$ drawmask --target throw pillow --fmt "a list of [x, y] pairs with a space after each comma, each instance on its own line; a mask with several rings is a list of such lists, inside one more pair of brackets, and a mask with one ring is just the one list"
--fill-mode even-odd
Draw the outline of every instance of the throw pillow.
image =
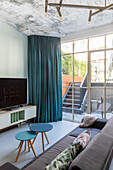
[[80, 142], [77, 142], [71, 145], [71, 146], [67, 148], [56, 157], [48, 166], [46, 166], [45, 170], [64, 170], [68, 169], [69, 166], [76, 156], [79, 150], [80, 144]]
[[98, 117], [94, 115], [86, 114], [82, 119], [80, 124], [79, 127], [87, 127], [93, 124], [98, 118]]
[[80, 144], [82, 148], [80, 149], [84, 149], [86, 147], [90, 140], [90, 129], [84, 131], [74, 140], [73, 144], [76, 143], [80, 142]]

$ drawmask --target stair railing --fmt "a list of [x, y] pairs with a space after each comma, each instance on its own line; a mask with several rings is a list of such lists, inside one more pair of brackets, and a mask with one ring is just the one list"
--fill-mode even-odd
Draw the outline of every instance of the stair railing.
[[84, 87], [87, 87], [87, 74], [89, 73], [86, 73], [82, 82], [81, 81], [80, 90], [80, 106], [82, 104], [83, 100], [84, 97], [87, 89]]
[[87, 101], [87, 89], [84, 96], [81, 106], [80, 110], [81, 108], [81, 113], [83, 113], [85, 109]]

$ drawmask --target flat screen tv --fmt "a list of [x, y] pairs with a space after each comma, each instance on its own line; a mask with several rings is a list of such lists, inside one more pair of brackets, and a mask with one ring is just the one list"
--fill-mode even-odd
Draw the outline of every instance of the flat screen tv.
[[0, 109], [4, 108], [11, 107], [19, 105], [26, 104], [27, 102], [27, 79], [17, 78], [0, 78]]

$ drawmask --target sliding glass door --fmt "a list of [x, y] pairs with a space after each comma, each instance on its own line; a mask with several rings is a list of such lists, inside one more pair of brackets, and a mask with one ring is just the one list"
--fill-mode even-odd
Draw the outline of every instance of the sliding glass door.
[[61, 57], [62, 61], [62, 99], [63, 105], [62, 110], [63, 118], [70, 120], [72, 120], [72, 90], [73, 74], [73, 53], [72, 55], [73, 51], [73, 42], [68, 42], [70, 43], [64, 43], [62, 46], [62, 59]]
[[89, 114], [93, 114], [99, 117], [100, 118], [105, 118], [109, 119], [112, 116], [113, 112], [113, 34], [111, 34], [80, 40], [78, 40], [66, 43], [62, 43], [61, 49], [62, 51], [62, 87], [63, 95], [62, 93], [63, 105], [63, 118], [68, 120], [75, 121], [81, 121], [82, 117], [87, 113]]

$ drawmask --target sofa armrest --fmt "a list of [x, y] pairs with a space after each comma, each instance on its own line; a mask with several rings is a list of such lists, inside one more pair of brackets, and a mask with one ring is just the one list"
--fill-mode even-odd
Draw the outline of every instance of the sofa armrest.
[[4, 164], [5, 165], [0, 166], [0, 170], [21, 170], [12, 164], [8, 162]]
[[94, 128], [102, 129], [104, 127], [108, 120], [106, 119], [99, 119], [99, 118], [89, 127]]
[[99, 133], [92, 139], [84, 150], [74, 159], [70, 165], [69, 170], [75, 170], [77, 166], [80, 170], [108, 170], [110, 166], [112, 159], [112, 154], [113, 142], [112, 137], [109, 136], [101, 133]]

